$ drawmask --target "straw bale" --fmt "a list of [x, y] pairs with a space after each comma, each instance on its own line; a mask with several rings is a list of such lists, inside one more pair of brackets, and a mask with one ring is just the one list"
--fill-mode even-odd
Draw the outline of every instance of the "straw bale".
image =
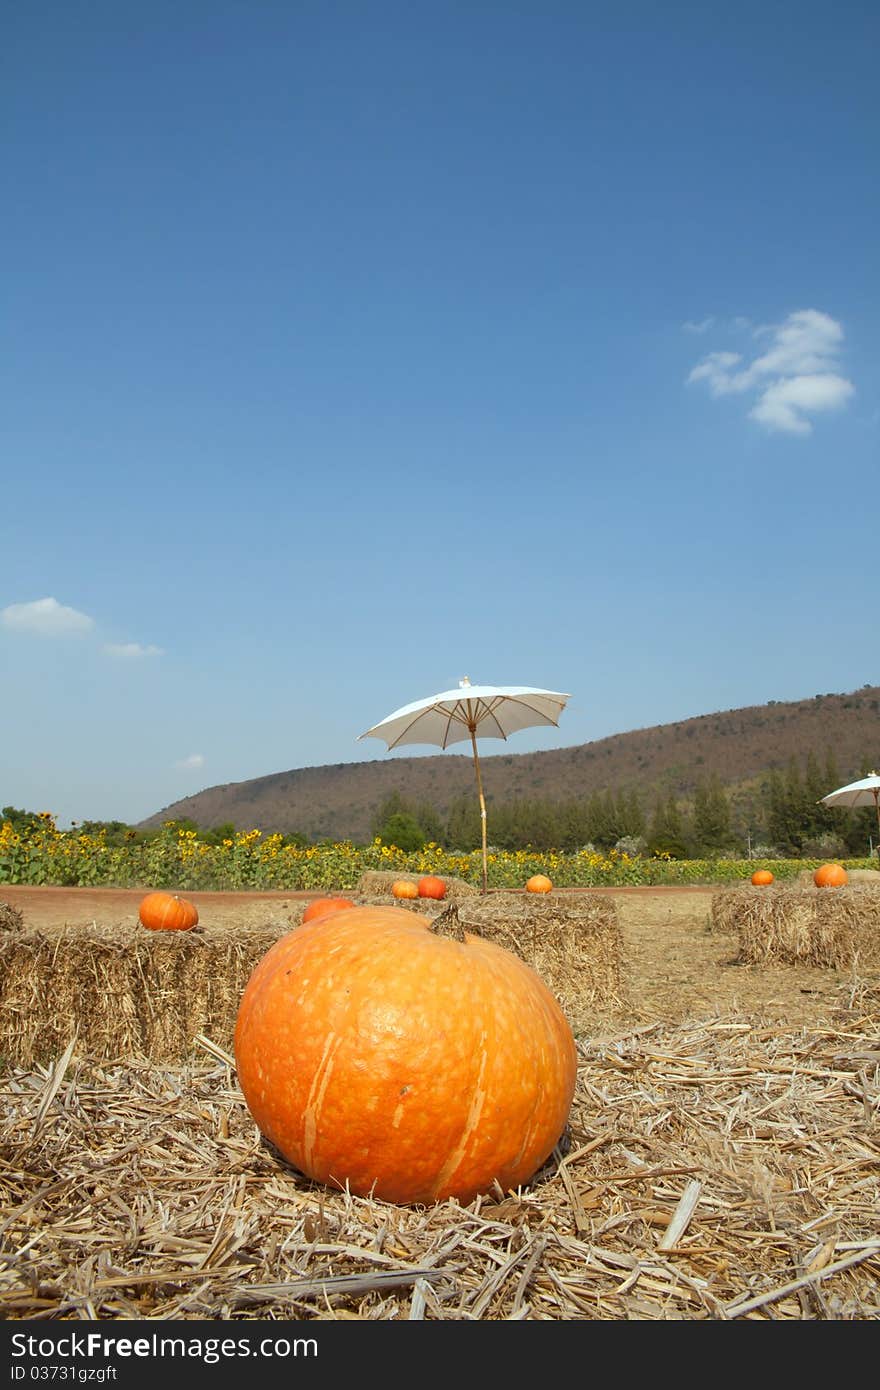
[[9, 903], [4, 901], [0, 901], [0, 931], [13, 930], [18, 930], [22, 928], [23, 924], [23, 915], [21, 911], [15, 908]]
[[[383, 895], [386, 902], [391, 900], [391, 886], [398, 881], [407, 881], [417, 884], [424, 875], [411, 873], [375, 870], [366, 870], [360, 875], [355, 891], [358, 895], [374, 897]], [[442, 878], [446, 886], [446, 899], [455, 900], [480, 896], [481, 888], [455, 877], [436, 875]]]
[[838, 969], [845, 968], [876, 969], [880, 964], [880, 888], [865, 883], [825, 889], [795, 884], [764, 887], [737, 887], [712, 896], [711, 920], [714, 928], [735, 933], [739, 940], [739, 964], [758, 964], [770, 961]]
[[735, 920], [740, 903], [749, 889], [740, 885], [736, 887], [721, 890], [712, 896], [708, 921], [708, 930], [726, 933], [735, 930]]
[[[463, 929], [487, 938], [518, 955], [544, 980], [562, 1007], [576, 1036], [593, 1028], [597, 1010], [618, 1008], [622, 1002], [622, 938], [615, 901], [606, 895], [588, 893], [569, 896], [495, 893], [454, 903], [448, 911], [455, 913]], [[442, 931], [441, 919], [436, 919], [435, 926]]]
[[243, 1101], [231, 1058], [206, 1037], [203, 1051], [183, 1066], [99, 1062], [81, 1052], [58, 1054], [47, 1067], [11, 1068], [0, 1076], [0, 1319], [30, 1321], [377, 1321], [880, 1320], [880, 1200], [877, 1183], [879, 989], [853, 981], [820, 1026], [792, 1029], [739, 1013], [634, 1027], [578, 1045], [578, 1082], [566, 1134], [539, 1173], [516, 1190], [492, 1192], [463, 1207], [453, 1200], [426, 1207], [400, 1207], [309, 1182], [261, 1139]]
[[0, 938], [0, 1059], [8, 1063], [29, 1065], [61, 1052], [75, 1032], [78, 1046], [96, 1058], [149, 1057], [157, 1062], [180, 1061], [192, 1053], [194, 1035], [207, 1029], [222, 1046], [231, 1046], [240, 998], [254, 965], [286, 930], [286, 925], [242, 926], [234, 932], [145, 932], [141, 927], [91, 923], [58, 932], [22, 931]]

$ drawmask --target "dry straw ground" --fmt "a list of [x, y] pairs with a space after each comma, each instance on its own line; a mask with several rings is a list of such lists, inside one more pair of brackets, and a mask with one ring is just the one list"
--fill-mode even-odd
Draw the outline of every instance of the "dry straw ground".
[[[197, 897], [202, 923], [188, 943], [145, 941], [135, 928], [136, 899], [38, 897], [10, 889], [11, 908], [23, 915], [5, 928], [0, 1018], [9, 1050], [13, 990], [24, 979], [23, 942], [40, 965], [27, 997], [52, 1043], [40, 1061], [5, 1059], [0, 1127], [0, 1316], [8, 1319], [727, 1320], [876, 1320], [880, 1314], [880, 1087], [880, 979], [874, 966], [745, 961], [737, 928], [715, 919], [716, 895], [704, 892], [555, 895], [540, 907], [524, 899], [492, 906], [465, 895], [452, 906], [467, 926], [506, 937], [551, 974], [569, 959], [569, 1008], [580, 977], [591, 1000], [578, 1026], [579, 1078], [568, 1131], [541, 1173], [519, 1191], [491, 1193], [466, 1207], [401, 1208], [313, 1185], [285, 1164], [257, 1133], [238, 1090], [227, 1034], [215, 1026], [236, 989], [228, 983], [251, 949], [294, 925], [303, 903], [282, 896], [223, 904], [210, 893]], [[131, 994], [147, 1022], [150, 1047], [174, 1033], [155, 1014], [177, 1013], [182, 1055], [164, 1061], [136, 1046], [131, 1016], [117, 1009], [119, 1052], [101, 1056], [72, 1031], [86, 1022], [86, 960], [92, 961], [92, 1017], [114, 952], [143, 975], [125, 974], [117, 1001]], [[65, 969], [81, 986], [65, 995], [59, 986]]]

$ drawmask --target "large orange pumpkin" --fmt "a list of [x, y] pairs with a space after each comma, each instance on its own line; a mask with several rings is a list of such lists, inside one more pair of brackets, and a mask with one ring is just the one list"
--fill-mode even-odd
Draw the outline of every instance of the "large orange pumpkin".
[[764, 886], [772, 884], [774, 880], [774, 875], [768, 870], [756, 870], [751, 877], [751, 884], [758, 886]]
[[400, 900], [409, 900], [416, 899], [419, 895], [418, 887], [416, 883], [411, 880], [397, 880], [391, 884], [391, 892], [393, 897]]
[[530, 877], [525, 884], [525, 888], [527, 892], [536, 893], [544, 893], [552, 891], [552, 881], [545, 875], [541, 874], [537, 874]]
[[314, 898], [304, 910], [301, 920], [303, 924], [326, 914], [355, 906], [354, 901], [341, 897]]
[[574, 1094], [578, 1056], [569, 1023], [544, 981], [519, 957], [487, 939], [465, 935], [463, 942], [434, 934], [427, 922], [404, 907], [362, 906], [327, 915], [279, 939], [256, 965], [241, 998], [234, 1038], [236, 1069], [245, 1101], [260, 1131], [300, 1172], [323, 1183], [400, 1204], [427, 1204], [453, 1197], [466, 1204], [498, 1182], [504, 1191], [527, 1182], [547, 1159], [564, 1130]]
[[848, 876], [845, 869], [839, 863], [829, 863], [821, 866], [815, 871], [813, 877], [816, 887], [844, 886], [848, 880]]
[[419, 896], [434, 899], [443, 899], [446, 894], [446, 885], [443, 879], [432, 875], [425, 875], [418, 880], [417, 891]]
[[194, 904], [185, 899], [166, 891], [153, 891], [140, 902], [138, 914], [141, 925], [150, 930], [188, 930], [197, 925], [199, 918], [198, 911]]

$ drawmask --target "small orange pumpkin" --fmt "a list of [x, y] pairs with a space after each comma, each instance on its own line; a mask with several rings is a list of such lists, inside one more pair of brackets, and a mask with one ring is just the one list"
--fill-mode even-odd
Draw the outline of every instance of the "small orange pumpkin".
[[304, 910], [301, 920], [303, 924], [329, 913], [350, 908], [355, 906], [354, 902], [342, 897], [314, 898]]
[[577, 1052], [569, 1022], [547, 984], [518, 956], [488, 939], [465, 934], [463, 941], [434, 934], [423, 917], [404, 907], [376, 905], [326, 915], [278, 939], [257, 964], [242, 994], [234, 1035], [235, 1066], [241, 1091], [257, 1127], [291, 1164], [312, 1180], [398, 1204], [429, 1204], [453, 1197], [463, 1204], [499, 1185], [506, 1192], [528, 1182], [554, 1150], [568, 1119], [576, 1082]]
[[774, 882], [774, 875], [769, 870], [763, 869], [759, 869], [754, 872], [751, 877], [751, 884], [758, 886], [765, 886]]
[[526, 891], [532, 893], [546, 893], [551, 891], [553, 886], [551, 880], [546, 875], [540, 874], [536, 874], [529, 878], [525, 885]]
[[846, 885], [849, 876], [843, 866], [837, 863], [829, 863], [821, 866], [814, 872], [813, 879], [816, 887], [836, 887]]
[[419, 896], [419, 892], [417, 884], [411, 880], [397, 880], [391, 884], [391, 891], [393, 898], [401, 900], [410, 900], [415, 899]]
[[446, 894], [446, 885], [443, 879], [432, 875], [427, 875], [420, 878], [417, 885], [417, 894], [421, 897], [436, 899], [443, 899]]
[[169, 892], [159, 890], [149, 894], [140, 902], [138, 914], [141, 925], [150, 930], [191, 930], [199, 921], [198, 911], [193, 903]]

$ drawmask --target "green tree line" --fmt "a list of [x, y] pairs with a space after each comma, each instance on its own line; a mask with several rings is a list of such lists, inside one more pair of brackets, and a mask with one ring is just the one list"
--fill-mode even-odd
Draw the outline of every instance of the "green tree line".
[[[821, 797], [842, 783], [831, 752], [821, 762], [811, 749], [800, 764], [793, 757], [784, 770], [773, 770], [755, 787], [733, 796], [715, 774], [700, 781], [689, 799], [660, 793], [647, 806], [635, 791], [603, 790], [581, 800], [524, 798], [505, 804], [488, 803], [488, 839], [499, 850], [526, 849], [572, 851], [590, 843], [603, 851], [616, 846], [648, 854], [665, 853], [674, 858], [700, 858], [723, 854], [746, 855], [769, 851], [782, 857], [862, 855], [879, 840], [873, 807], [844, 810], [822, 806]], [[445, 818], [433, 806], [411, 803], [397, 791], [384, 800], [374, 816], [372, 831], [384, 841], [412, 853], [431, 840], [450, 850], [471, 849], [481, 841], [477, 796], [454, 800]]]

